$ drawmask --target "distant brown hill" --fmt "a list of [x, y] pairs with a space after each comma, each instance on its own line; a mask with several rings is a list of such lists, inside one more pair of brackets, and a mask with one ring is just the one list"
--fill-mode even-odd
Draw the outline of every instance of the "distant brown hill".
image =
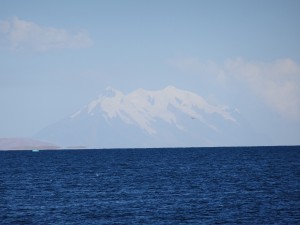
[[28, 138], [0, 138], [0, 150], [26, 150], [37, 149], [41, 150], [50, 149], [57, 149], [60, 147], [58, 146], [48, 142], [41, 141]]

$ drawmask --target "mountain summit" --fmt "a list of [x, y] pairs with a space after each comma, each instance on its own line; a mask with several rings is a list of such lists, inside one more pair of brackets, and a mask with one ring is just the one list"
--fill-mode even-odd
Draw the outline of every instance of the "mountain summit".
[[227, 109], [210, 103], [202, 97], [190, 91], [182, 90], [172, 86], [169, 86], [161, 90], [150, 91], [142, 89], [138, 89], [128, 94], [125, 94], [118, 90], [108, 87], [104, 93], [81, 109], [70, 116], [57, 123], [50, 126], [40, 132], [37, 137], [65, 146], [76, 145], [99, 148], [130, 147], [179, 147], [202, 146], [231, 145], [237, 145], [250, 134], [248, 128], [243, 127], [241, 117], [237, 111]]
[[173, 125], [180, 129], [184, 129], [183, 124], [179, 124], [174, 110], [178, 110], [180, 112], [193, 119], [196, 119], [205, 125], [213, 129], [217, 129], [214, 125], [209, 123], [205, 118], [205, 114], [216, 114], [222, 117], [224, 119], [235, 123], [235, 120], [228, 112], [221, 108], [207, 103], [204, 98], [188, 91], [184, 91], [168, 85], [165, 89], [156, 91], [148, 91], [143, 89], [139, 89], [127, 95], [125, 95], [120, 91], [110, 88], [106, 89], [112, 92], [113, 96], [101, 96], [87, 105], [84, 109], [77, 112], [70, 117], [73, 119], [82, 114], [87, 114], [91, 116], [99, 114], [103, 116], [108, 121], [117, 118], [121, 119], [124, 123], [136, 125], [148, 134], [155, 134], [159, 131], [154, 128], [155, 121], [160, 120]]

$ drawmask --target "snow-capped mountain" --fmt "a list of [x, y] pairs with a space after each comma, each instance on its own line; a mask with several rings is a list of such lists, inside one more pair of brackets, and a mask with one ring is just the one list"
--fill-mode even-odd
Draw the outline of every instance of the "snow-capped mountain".
[[169, 86], [163, 90], [153, 91], [148, 91], [143, 89], [139, 89], [127, 95], [125, 95], [121, 92], [112, 88], [107, 88], [107, 91], [111, 92], [113, 96], [101, 96], [87, 105], [84, 109], [77, 112], [70, 117], [73, 119], [82, 114], [88, 114], [92, 116], [100, 114], [108, 121], [115, 118], [120, 118], [125, 123], [130, 124], [134, 124], [138, 126], [147, 133], [151, 135], [157, 133], [157, 131], [152, 124], [157, 120], [161, 120], [170, 124], [172, 124], [179, 129], [184, 129], [184, 127], [177, 122], [176, 115], [171, 109], [173, 107], [187, 116], [194, 119], [197, 119], [207, 126], [213, 129], [217, 129], [214, 125], [209, 123], [205, 118], [205, 114], [217, 114], [226, 120], [230, 120], [232, 122], [236, 122], [235, 120], [228, 112], [221, 108], [210, 104], [205, 101], [205, 99], [191, 92], [181, 90], [171, 86]]
[[202, 146], [231, 145], [239, 145], [255, 134], [247, 128], [243, 127], [241, 116], [237, 111], [229, 110], [225, 107], [221, 107], [210, 103], [202, 97], [192, 92], [176, 88], [171, 85], [161, 90], [150, 91], [142, 89], [138, 89], [128, 94], [125, 94], [118, 90], [108, 87], [106, 92], [69, 117], [55, 124], [50, 126], [39, 133], [37, 137], [65, 146], [76, 145], [99, 148], [130, 147], [179, 147]]

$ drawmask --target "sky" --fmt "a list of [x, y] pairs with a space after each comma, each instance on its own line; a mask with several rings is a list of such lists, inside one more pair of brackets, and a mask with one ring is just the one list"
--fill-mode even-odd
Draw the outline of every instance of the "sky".
[[300, 145], [300, 0], [230, 0], [226, 1], [216, 0], [105, 0], [74, 1], [64, 0], [39, 1], [35, 0], [0, 0], [0, 137], [32, 137], [41, 129], [77, 111], [96, 97], [109, 85], [126, 93], [139, 88], [154, 90], [170, 85], [197, 93], [215, 104], [238, 109], [246, 120], [257, 130], [270, 137], [270, 144], [281, 145]]

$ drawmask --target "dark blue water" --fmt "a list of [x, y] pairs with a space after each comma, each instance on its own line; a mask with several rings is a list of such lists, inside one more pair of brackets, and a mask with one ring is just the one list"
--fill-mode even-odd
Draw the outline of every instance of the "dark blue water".
[[41, 151], [37, 153], [26, 151], [20, 151], [0, 152], [0, 224], [300, 224], [300, 147], [257, 147], [255, 148], [210, 148], [176, 149], [144, 149], [56, 151]]

